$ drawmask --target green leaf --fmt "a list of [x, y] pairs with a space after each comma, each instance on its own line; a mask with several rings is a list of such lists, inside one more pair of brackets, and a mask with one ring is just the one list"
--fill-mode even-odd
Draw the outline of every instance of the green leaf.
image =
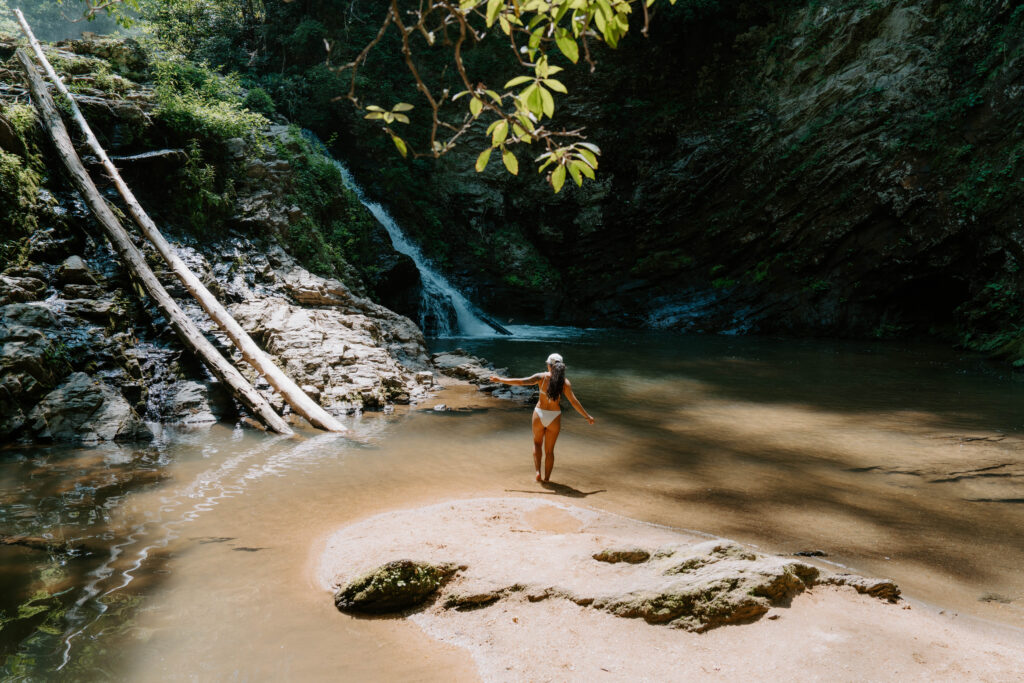
[[596, 169], [598, 165], [597, 157], [590, 150], [584, 149], [578, 149], [577, 151], [580, 157], [592, 168]]
[[502, 150], [502, 161], [509, 172], [514, 175], [518, 175], [518, 160], [512, 152], [508, 150]]
[[559, 165], [553, 172], [551, 176], [551, 183], [555, 193], [557, 194], [561, 189], [564, 183], [566, 174], [565, 166]]
[[410, 111], [414, 109], [414, 105], [408, 103], [400, 102], [393, 107], [391, 111], [394, 112], [401, 112]]
[[399, 136], [392, 135], [392, 140], [394, 144], [400, 153], [403, 157], [407, 157], [408, 151], [406, 144]]
[[549, 67], [548, 60], [546, 56], [542, 56], [537, 62], [535, 66], [535, 72], [539, 78], [546, 78], [549, 74]]
[[486, 167], [488, 163], [492, 150], [492, 148], [486, 148], [478, 157], [475, 165], [475, 169], [478, 173], [483, 171]]
[[586, 163], [579, 162], [579, 169], [581, 173], [592, 180], [596, 179], [596, 175], [594, 169]]
[[504, 143], [508, 135], [509, 128], [507, 120], [500, 120], [494, 130], [492, 136], [492, 146], [497, 147]]
[[505, 90], [527, 82], [534, 80], [532, 77], [526, 76], [518, 76], [508, 81], [504, 86]]
[[583, 179], [578, 165], [586, 165], [581, 162], [575, 161], [569, 162], [568, 169], [570, 174], [573, 180], [576, 182], [577, 186], [582, 186]]
[[579, 58], [579, 48], [576, 40], [569, 36], [568, 32], [560, 28], [561, 33], [556, 33], [556, 45], [565, 57], [574, 63], [577, 63]]
[[553, 117], [554, 109], [554, 101], [553, 97], [549, 91], [538, 85], [538, 91], [540, 92], [540, 96], [542, 100], [542, 105], [544, 113], [550, 118]]
[[528, 144], [532, 143], [532, 138], [526, 131], [523, 127], [518, 124], [513, 124], [513, 131], [514, 135], [524, 142]]
[[501, 106], [502, 103], [501, 96], [493, 90], [488, 89], [484, 91], [488, 96], [492, 98], [497, 105]]
[[483, 101], [480, 99], [474, 96], [469, 104], [469, 108], [474, 118], [478, 116], [481, 112], [483, 107]]
[[487, 27], [491, 27], [505, 5], [505, 0], [488, 0], [488, 3], [486, 13], [486, 23]]
[[384, 109], [376, 105], [368, 105], [366, 108], [367, 111], [382, 112], [386, 111]]
[[530, 111], [539, 118], [543, 115], [544, 107], [543, 98], [541, 94], [542, 88], [533, 84], [530, 94], [527, 99], [527, 105]]
[[565, 94], [567, 91], [566, 87], [559, 80], [549, 78], [542, 81], [547, 86], [552, 90]]
[[406, 124], [410, 124], [410, 120], [406, 115], [402, 114], [394, 114], [393, 117], [395, 121], [401, 122]]

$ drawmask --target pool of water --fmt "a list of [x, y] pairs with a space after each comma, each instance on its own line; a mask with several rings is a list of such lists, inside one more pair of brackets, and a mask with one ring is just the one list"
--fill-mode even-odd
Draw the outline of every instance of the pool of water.
[[346, 419], [357, 440], [307, 430], [294, 440], [221, 424], [193, 431], [169, 430], [147, 448], [6, 447], [0, 451], [0, 614], [0, 672], [4, 677], [88, 680], [220, 680], [273, 678], [472, 679], [475, 671], [465, 652], [439, 646], [402, 619], [357, 619], [340, 614], [317, 586], [312, 571], [325, 539], [335, 528], [376, 513], [453, 498], [531, 495], [559, 497], [646, 521], [725, 536], [773, 552], [822, 551], [824, 561], [896, 579], [910, 598], [1020, 628], [1024, 620], [1024, 385], [942, 348], [922, 345], [821, 342], [519, 327], [516, 339], [438, 339], [435, 349], [462, 347], [522, 377], [541, 370], [550, 351], [563, 353], [576, 394], [598, 421], [590, 427], [566, 405], [551, 487], [533, 482], [529, 406], [491, 398], [468, 387], [447, 388], [433, 401], [474, 410], [435, 412], [427, 404]]

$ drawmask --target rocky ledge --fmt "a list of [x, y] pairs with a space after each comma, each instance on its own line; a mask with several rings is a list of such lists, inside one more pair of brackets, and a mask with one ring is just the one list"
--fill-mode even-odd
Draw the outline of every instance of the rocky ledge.
[[[555, 505], [535, 499], [485, 499], [454, 502], [381, 515], [338, 531], [329, 542], [321, 570], [323, 584], [335, 592], [335, 602], [342, 611], [403, 611], [429, 605], [433, 613], [473, 610], [507, 600], [534, 603], [556, 599], [621, 617], [700, 632], [722, 625], [756, 620], [774, 607], [786, 607], [794, 596], [819, 585], [852, 586], [858, 591], [894, 603], [901, 592], [892, 581], [832, 573], [797, 559], [766, 555], [724, 539], [706, 539], [578, 507]], [[365, 599], [366, 586], [373, 586], [373, 600]]]

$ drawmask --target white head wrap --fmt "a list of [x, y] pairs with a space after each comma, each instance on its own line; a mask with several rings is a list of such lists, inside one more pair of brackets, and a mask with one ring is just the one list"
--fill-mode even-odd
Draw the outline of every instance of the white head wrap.
[[556, 362], [564, 363], [563, 359], [561, 355], [557, 353], [551, 353], [545, 362], [549, 365], [553, 365]]

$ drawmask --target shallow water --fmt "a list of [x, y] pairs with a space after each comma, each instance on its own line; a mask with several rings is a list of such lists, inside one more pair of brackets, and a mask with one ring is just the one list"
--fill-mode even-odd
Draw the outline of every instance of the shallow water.
[[463, 651], [439, 647], [408, 622], [390, 619], [356, 619], [339, 614], [314, 582], [313, 568], [326, 536], [341, 525], [383, 511], [465, 496], [557, 496], [650, 522], [718, 534], [780, 553], [820, 549], [828, 561], [896, 579], [908, 596], [948, 609], [1017, 626], [1024, 625], [1024, 386], [938, 347], [816, 342], [519, 328], [519, 339], [438, 340], [437, 348], [461, 346], [521, 375], [536, 373], [551, 350], [564, 354], [577, 395], [598, 421], [593, 427], [565, 412], [551, 488], [533, 482], [528, 406], [491, 399], [469, 388], [446, 389], [435, 401], [478, 410], [438, 413], [418, 407], [346, 420], [364, 443], [310, 431], [293, 440], [223, 425], [190, 432], [170, 431], [151, 449], [8, 448], [0, 451], [0, 534], [54, 538], [76, 553], [0, 544], [3, 676], [135, 680], [304, 678], [472, 680], [473, 666]]

